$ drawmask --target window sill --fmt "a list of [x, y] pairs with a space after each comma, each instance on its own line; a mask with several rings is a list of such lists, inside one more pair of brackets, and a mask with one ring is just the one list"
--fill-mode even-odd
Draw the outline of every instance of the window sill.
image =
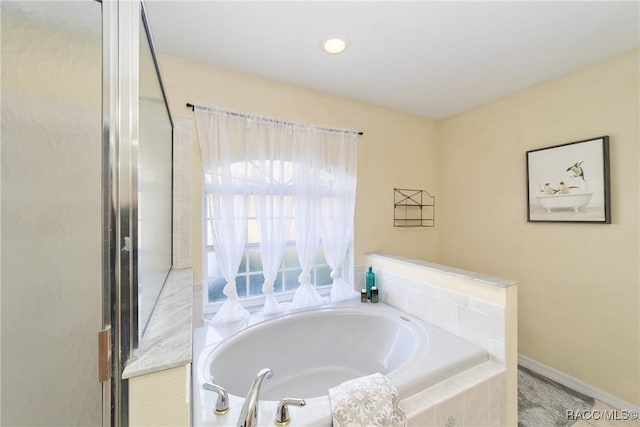
[[[240, 301], [241, 305], [252, 314], [254, 314], [262, 309], [264, 305], [265, 297], [262, 295], [248, 298], [241, 298]], [[204, 303], [203, 312], [203, 319], [206, 324], [217, 311], [224, 303], [226, 301], [218, 301], [214, 303]], [[290, 303], [293, 299], [296, 290], [286, 292], [282, 292], [275, 295], [279, 303]], [[331, 290], [331, 285], [325, 285], [327, 286], [316, 287], [318, 294], [323, 297], [329, 297]]]

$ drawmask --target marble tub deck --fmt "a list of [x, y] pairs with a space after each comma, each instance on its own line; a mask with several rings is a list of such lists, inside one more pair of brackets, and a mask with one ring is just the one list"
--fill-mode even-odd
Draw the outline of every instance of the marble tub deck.
[[158, 371], [185, 365], [191, 362], [193, 286], [193, 276], [192, 269], [173, 269], [172, 270], [152, 314], [146, 331], [140, 343], [137, 351], [127, 364], [123, 372], [122, 378], [126, 379]]

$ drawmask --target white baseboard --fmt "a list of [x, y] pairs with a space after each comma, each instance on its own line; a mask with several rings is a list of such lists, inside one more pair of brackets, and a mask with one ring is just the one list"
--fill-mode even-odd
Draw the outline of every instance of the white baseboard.
[[595, 387], [565, 373], [535, 360], [518, 353], [518, 364], [576, 391], [585, 395], [592, 397], [620, 410], [629, 410], [640, 411], [640, 406], [633, 404]]

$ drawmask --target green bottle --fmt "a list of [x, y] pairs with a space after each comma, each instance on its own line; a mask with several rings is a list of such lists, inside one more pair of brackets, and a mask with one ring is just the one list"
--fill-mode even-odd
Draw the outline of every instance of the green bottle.
[[368, 271], [366, 274], [366, 286], [367, 298], [371, 300], [371, 288], [375, 286], [375, 274], [372, 270], [372, 266], [370, 266]]

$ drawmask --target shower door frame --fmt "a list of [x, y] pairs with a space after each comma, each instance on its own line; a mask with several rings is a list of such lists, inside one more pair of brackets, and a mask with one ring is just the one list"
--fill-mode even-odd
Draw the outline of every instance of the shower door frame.
[[109, 368], [108, 379], [103, 381], [102, 426], [128, 427], [129, 404], [128, 381], [121, 378], [123, 369], [138, 343], [137, 317], [137, 178], [139, 58], [139, 39], [141, 7], [140, 1], [102, 0], [103, 53], [103, 77], [102, 178], [102, 238], [103, 242], [102, 273], [102, 315], [103, 331], [109, 335], [108, 355], [103, 356], [107, 358]]

